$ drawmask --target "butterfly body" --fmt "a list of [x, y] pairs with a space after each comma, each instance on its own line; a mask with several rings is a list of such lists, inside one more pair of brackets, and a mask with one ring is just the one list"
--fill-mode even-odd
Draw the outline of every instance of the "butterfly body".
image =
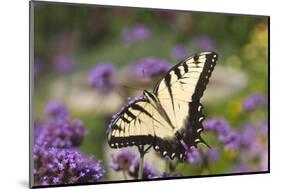
[[152, 145], [156, 151], [160, 152], [164, 156], [169, 156], [172, 160], [176, 157], [181, 160], [185, 158], [184, 153], [193, 146], [196, 147], [198, 143], [205, 143], [200, 134], [203, 130], [202, 122], [204, 118], [202, 111], [203, 107], [200, 101], [208, 82], [217, 60], [217, 54], [212, 52], [202, 52], [184, 60], [170, 69], [164, 77], [158, 83], [154, 88], [153, 93], [144, 89], [143, 97], [130, 103], [125, 107], [116, 115], [111, 123], [110, 129], [108, 135], [108, 139], [110, 147], [117, 148], [136, 145]]

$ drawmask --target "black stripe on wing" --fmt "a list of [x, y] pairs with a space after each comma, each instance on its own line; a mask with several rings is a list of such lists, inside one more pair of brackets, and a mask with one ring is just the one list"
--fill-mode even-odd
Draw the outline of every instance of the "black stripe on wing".
[[[145, 109], [145, 104], [143, 107], [137, 104], [140, 102], [148, 103], [150, 103], [144, 100], [137, 100], [130, 104], [125, 107], [118, 114], [117, 112], [117, 117], [112, 122], [109, 129], [108, 136], [108, 143], [111, 148], [119, 148], [136, 145], [140, 145], [153, 144], [154, 140], [154, 133], [148, 134], [150, 135], [145, 135], [123, 136], [119, 136], [117, 137], [113, 135], [113, 132], [121, 132], [125, 133], [125, 130], [128, 129], [130, 130], [130, 127], [134, 126], [137, 124], [142, 127], [146, 126], [140, 118], [139, 118], [141, 114], [144, 114], [150, 118], [153, 119], [152, 115], [146, 110]], [[139, 113], [136, 114], [132, 113], [129, 109], [131, 109], [130, 108]], [[134, 128], [137, 129], [141, 129], [139, 128]], [[123, 124], [123, 128], [122, 130], [122, 126]]]
[[[201, 97], [202, 97], [208, 83], [217, 61], [218, 56], [217, 54], [212, 52], [212, 53], [205, 54], [206, 56], [206, 62], [204, 67], [201, 73], [198, 81], [193, 95], [192, 98], [193, 101], [199, 101]], [[198, 57], [196, 61], [196, 56], [194, 56], [194, 62], [199, 60], [198, 59]]]
[[[199, 57], [201, 56], [205, 56], [206, 58], [205, 62], [204, 67], [201, 73], [195, 89], [194, 93], [192, 97], [193, 100], [198, 100], [202, 97], [210, 78], [218, 57], [217, 53], [213, 52], [202, 52], [204, 53], [200, 53], [196, 54], [172, 67], [167, 73], [164, 77], [164, 79], [161, 79], [157, 84], [153, 91], [156, 96], [158, 96], [158, 92], [160, 83], [164, 80], [166, 87], [168, 91], [173, 105], [174, 104], [172, 86], [171, 82], [170, 84], [171, 78], [171, 72], [174, 71], [174, 73], [177, 77], [178, 80], [185, 78], [184, 75], [189, 72], [189, 66], [190, 68], [192, 67], [186, 63], [193, 59], [193, 63], [198, 64], [199, 64]], [[180, 73], [180, 69], [178, 68], [183, 65], [184, 70], [184, 74]]]

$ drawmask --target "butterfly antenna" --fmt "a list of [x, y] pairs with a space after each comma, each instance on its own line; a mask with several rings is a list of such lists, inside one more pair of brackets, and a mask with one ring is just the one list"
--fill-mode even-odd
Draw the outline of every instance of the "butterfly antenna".
[[201, 143], [202, 143], [208, 147], [210, 149], [212, 149], [211, 146], [209, 146], [205, 140], [200, 137]]

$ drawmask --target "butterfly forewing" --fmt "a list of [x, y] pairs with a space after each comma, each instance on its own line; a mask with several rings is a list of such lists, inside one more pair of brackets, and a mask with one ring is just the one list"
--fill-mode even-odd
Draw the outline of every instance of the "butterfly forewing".
[[188, 147], [192, 146], [196, 146], [196, 144], [203, 141], [200, 136], [200, 133], [203, 131], [202, 122], [204, 120], [204, 116], [202, 112], [203, 107], [200, 102], [200, 98], [202, 97], [208, 83], [213, 70], [217, 60], [217, 54], [212, 52], [202, 52], [204, 53], [197, 54], [183, 61], [170, 69], [169, 71], [161, 81], [156, 86], [153, 91], [158, 98], [161, 105], [166, 112], [169, 117], [171, 121], [172, 125], [176, 127], [178, 132], [184, 134], [184, 141], [187, 143]]

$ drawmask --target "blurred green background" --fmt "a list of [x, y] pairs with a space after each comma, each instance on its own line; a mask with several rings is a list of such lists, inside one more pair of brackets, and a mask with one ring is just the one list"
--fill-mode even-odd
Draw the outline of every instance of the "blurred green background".
[[[252, 16], [161, 10], [132, 8], [55, 4], [35, 3], [34, 24], [35, 33], [34, 38], [35, 70], [34, 91], [34, 118], [45, 120], [44, 107], [49, 100], [59, 100], [66, 104], [72, 117], [82, 120], [89, 132], [80, 148], [87, 154], [93, 155], [98, 159], [103, 160], [103, 165], [108, 168], [108, 160], [111, 152], [107, 149], [106, 130], [112, 114], [116, 113], [126, 101], [126, 96], [121, 96], [116, 92], [101, 95], [87, 84], [87, 78], [92, 67], [101, 62], [110, 62], [117, 67], [120, 79], [125, 85], [129, 85], [123, 75], [129, 72], [125, 69], [143, 57], [154, 57], [167, 60], [172, 66], [179, 61], [171, 55], [172, 50], [179, 45], [187, 49], [186, 57], [194, 53], [206, 50], [213, 50], [219, 54], [218, 66], [222, 68], [213, 74], [214, 80], [204, 98], [204, 109], [207, 119], [215, 116], [224, 117], [230, 124], [233, 129], [239, 129], [244, 121], [251, 120], [258, 121], [267, 120], [267, 110], [261, 110], [251, 114], [243, 112], [242, 106], [244, 99], [253, 93], [259, 93], [267, 97], [268, 91], [268, 17]], [[219, 161], [212, 164], [208, 174], [225, 173], [235, 165], [242, 154], [223, 151]], [[147, 39], [128, 42], [124, 37], [124, 32], [138, 24], [142, 24], [149, 32]], [[180, 164], [177, 170], [186, 175], [193, 175], [204, 174], [199, 166]], [[211, 145], [217, 145], [216, 139], [208, 134], [202, 134]], [[214, 91], [218, 89], [222, 90], [219, 98], [208, 98], [209, 94], [213, 96], [210, 91]], [[231, 92], [224, 94], [224, 90], [229, 90], [227, 84], [233, 81], [237, 82]], [[126, 95], [133, 96], [139, 94], [132, 88]], [[55, 59], [60, 56], [65, 57], [65, 62], [59, 63]], [[103, 180], [111, 180], [110, 174]], [[235, 73], [232, 75], [225, 75], [224, 71], [228, 73]], [[235, 72], [227, 72], [229, 68]], [[221, 88], [216, 88], [216, 83]], [[220, 80], [225, 82], [220, 84]], [[197, 41], [201, 39], [201, 43]]]

